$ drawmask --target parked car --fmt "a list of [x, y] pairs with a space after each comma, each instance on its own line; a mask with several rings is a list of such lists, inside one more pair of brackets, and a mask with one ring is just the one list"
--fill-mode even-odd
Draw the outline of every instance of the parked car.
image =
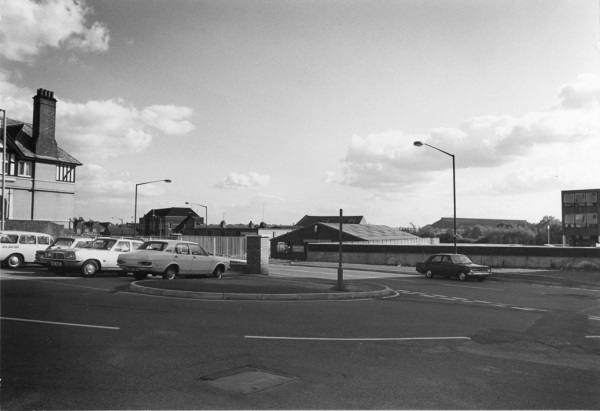
[[36, 251], [35, 260], [36, 263], [41, 264], [47, 266], [49, 270], [54, 271], [58, 271], [53, 267], [48, 265], [48, 261], [52, 256], [52, 250], [64, 250], [84, 247], [94, 240], [90, 237], [57, 237], [51, 245], [44, 250], [40, 250]]
[[0, 231], [0, 261], [2, 265], [11, 268], [19, 268], [25, 263], [35, 263], [36, 251], [44, 251], [53, 241], [53, 237], [47, 234], [43, 233], [20, 231]]
[[168, 280], [173, 280], [179, 275], [211, 275], [216, 278], [221, 278], [222, 274], [230, 267], [229, 259], [212, 255], [206, 252], [199, 244], [187, 241], [171, 240], [154, 240], [143, 243], [137, 250], [119, 255], [117, 263], [124, 271], [133, 273], [135, 279], [140, 280], [146, 278], [148, 274], [153, 275], [159, 275]]
[[117, 263], [117, 257], [122, 253], [130, 252], [143, 244], [142, 240], [112, 237], [99, 237], [83, 248], [76, 248], [68, 250], [59, 250], [51, 251], [46, 257], [48, 261], [48, 266], [61, 271], [79, 271], [83, 277], [94, 277], [98, 271], [115, 271], [120, 273], [121, 270]]
[[435, 275], [447, 278], [452, 277], [456, 277], [463, 282], [469, 278], [477, 278], [478, 281], [483, 281], [488, 276], [492, 274], [491, 268], [485, 265], [474, 264], [469, 257], [462, 254], [435, 254], [431, 256], [424, 262], [418, 262], [415, 270], [429, 278], [435, 277]]

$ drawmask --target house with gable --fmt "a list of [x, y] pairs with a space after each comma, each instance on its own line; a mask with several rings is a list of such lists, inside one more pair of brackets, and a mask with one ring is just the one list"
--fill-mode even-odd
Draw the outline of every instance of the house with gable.
[[10, 228], [16, 228], [15, 223], [41, 221], [55, 223], [64, 227], [69, 227], [69, 219], [74, 213], [74, 200], [76, 189], [76, 168], [83, 164], [58, 146], [56, 139], [56, 100], [53, 92], [39, 88], [33, 99], [33, 123], [28, 123], [7, 117], [5, 143], [0, 154], [4, 163], [2, 179], [2, 191], [0, 195], [0, 213], [4, 217], [2, 221], [11, 222]]

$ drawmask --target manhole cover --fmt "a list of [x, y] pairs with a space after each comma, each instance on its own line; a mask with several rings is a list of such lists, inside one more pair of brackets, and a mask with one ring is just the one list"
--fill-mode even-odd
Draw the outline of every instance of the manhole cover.
[[248, 366], [244, 367], [220, 372], [199, 378], [218, 388], [242, 394], [250, 394], [281, 385], [294, 380], [295, 377], [285, 375], [271, 372]]

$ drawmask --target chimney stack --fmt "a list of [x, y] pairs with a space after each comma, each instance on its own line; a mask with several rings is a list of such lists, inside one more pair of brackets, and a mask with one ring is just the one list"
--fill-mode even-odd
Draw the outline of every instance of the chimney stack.
[[56, 115], [56, 104], [57, 100], [55, 99], [52, 91], [46, 90], [41, 88], [37, 90], [37, 95], [33, 97], [34, 102], [33, 121], [33, 128], [34, 152], [38, 155], [53, 157], [57, 157], [57, 145], [55, 137]]

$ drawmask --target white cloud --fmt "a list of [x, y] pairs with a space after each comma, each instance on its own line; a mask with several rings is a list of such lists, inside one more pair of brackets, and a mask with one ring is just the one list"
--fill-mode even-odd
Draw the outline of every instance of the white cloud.
[[255, 172], [250, 172], [246, 175], [233, 172], [230, 172], [228, 176], [219, 181], [219, 182], [215, 187], [219, 188], [230, 189], [257, 188], [267, 186], [270, 180], [270, 177], [266, 175], [261, 175]]
[[[180, 134], [187, 134], [195, 128], [186, 118], [191, 116], [193, 112], [190, 108], [170, 105], [166, 106], [157, 105], [140, 109], [131, 106], [121, 99], [102, 100], [82, 103], [61, 102], [60, 108], [57, 112], [57, 131], [60, 135], [61, 146], [68, 152], [76, 157], [92, 154], [96, 157], [105, 158], [142, 151], [151, 144], [154, 134], [158, 130], [170, 135], [176, 131]], [[147, 115], [152, 112], [153, 116]]]
[[40, 2], [32, 0], [2, 0], [2, 18], [0, 26], [0, 54], [9, 60], [25, 62], [30, 62], [47, 47], [56, 48], [64, 47], [68, 49], [76, 49], [86, 51], [104, 51], [108, 49], [109, 37], [108, 30], [105, 25], [99, 22], [88, 23], [88, 18], [94, 11], [82, 0], [48, 0]]
[[[558, 150], [565, 144], [590, 145], [600, 140], [600, 77], [593, 74], [583, 74], [575, 81], [560, 88], [557, 104], [549, 109], [527, 113], [519, 117], [507, 115], [488, 115], [466, 120], [456, 128], [439, 127], [431, 130], [427, 136], [406, 134], [400, 131], [391, 131], [371, 134], [365, 137], [353, 136], [339, 170], [327, 174], [326, 181], [365, 189], [401, 191], [432, 177], [431, 173], [449, 169], [452, 163], [450, 158], [442, 153], [435, 153], [428, 147], [415, 148], [412, 142], [419, 140], [455, 156], [456, 168], [495, 168], [513, 164], [545, 149]], [[552, 180], [552, 170], [557, 166], [544, 164], [536, 175], [519, 174], [518, 178], [511, 178], [517, 185], [498, 183], [496, 188], [515, 189], [522, 179], [541, 187], [548, 185]]]

